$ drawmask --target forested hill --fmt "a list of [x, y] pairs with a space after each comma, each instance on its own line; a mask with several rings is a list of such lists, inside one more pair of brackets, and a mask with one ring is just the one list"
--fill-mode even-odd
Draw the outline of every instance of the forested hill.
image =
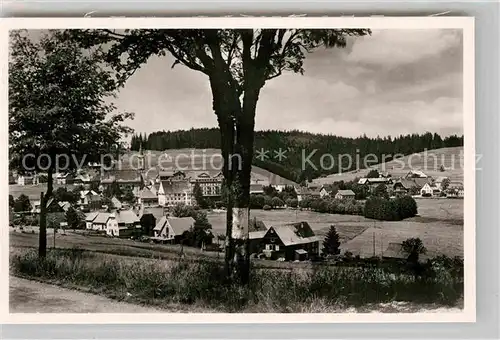
[[[454, 135], [443, 137], [435, 133], [403, 135], [396, 137], [370, 138], [363, 136], [356, 138], [348, 138], [331, 135], [315, 134], [299, 131], [286, 131], [268, 130], [255, 132], [255, 151], [261, 150], [268, 151], [261, 160], [256, 159], [254, 164], [272, 172], [298, 182], [341, 171], [355, 170], [357, 166], [354, 158], [358, 155], [361, 160], [365, 155], [372, 154], [381, 159], [382, 155], [386, 155], [385, 161], [392, 159], [387, 155], [406, 155], [427, 150], [449, 147], [463, 146], [463, 136]], [[220, 137], [218, 128], [202, 128], [198, 129], [171, 131], [159, 131], [149, 135], [137, 134], [132, 136], [131, 145], [131, 150], [138, 150], [142, 143], [142, 150], [158, 150], [191, 148], [202, 149], [207, 149], [211, 148], [220, 149]], [[346, 156], [341, 169], [338, 155], [350, 154], [353, 158], [353, 163], [350, 167]], [[287, 150], [279, 161], [277, 152]], [[304, 159], [309, 159], [314, 166], [307, 162], [303, 170]]]

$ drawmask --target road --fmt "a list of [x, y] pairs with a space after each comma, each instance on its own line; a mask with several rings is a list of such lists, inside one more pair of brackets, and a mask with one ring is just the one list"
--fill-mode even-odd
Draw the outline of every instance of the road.
[[156, 313], [167, 312], [158, 309], [150, 308], [123, 302], [112, 300], [108, 298], [92, 294], [64, 288], [57, 286], [10, 276], [10, 280], [9, 284], [10, 288], [9, 303], [11, 313]]

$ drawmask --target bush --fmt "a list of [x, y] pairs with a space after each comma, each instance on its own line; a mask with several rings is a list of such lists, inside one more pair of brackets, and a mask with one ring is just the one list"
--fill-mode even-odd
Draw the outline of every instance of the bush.
[[364, 215], [365, 217], [379, 220], [396, 221], [415, 216], [417, 213], [417, 205], [415, 200], [409, 196], [404, 196], [393, 199], [386, 199], [378, 197], [371, 197], [366, 201], [364, 209]]
[[272, 209], [270, 205], [264, 205], [263, 208], [263, 210], [271, 210]]

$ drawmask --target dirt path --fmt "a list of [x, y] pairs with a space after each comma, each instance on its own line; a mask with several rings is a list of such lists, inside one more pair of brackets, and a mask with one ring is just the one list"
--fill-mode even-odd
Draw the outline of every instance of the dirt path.
[[11, 313], [160, 313], [167, 311], [112, 300], [105, 297], [64, 288], [56, 286], [11, 276], [9, 284], [10, 288], [9, 303]]

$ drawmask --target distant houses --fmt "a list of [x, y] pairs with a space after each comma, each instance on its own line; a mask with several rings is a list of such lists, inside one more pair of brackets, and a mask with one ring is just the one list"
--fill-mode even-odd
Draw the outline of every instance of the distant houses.
[[108, 236], [121, 237], [130, 237], [136, 234], [141, 227], [139, 217], [131, 210], [118, 210], [118, 209], [111, 212], [92, 212], [86, 215], [85, 222], [87, 229], [105, 232]]
[[355, 199], [355, 193], [351, 190], [338, 190], [337, 194], [335, 196], [336, 199], [343, 199], [341, 200], [350, 199]]

